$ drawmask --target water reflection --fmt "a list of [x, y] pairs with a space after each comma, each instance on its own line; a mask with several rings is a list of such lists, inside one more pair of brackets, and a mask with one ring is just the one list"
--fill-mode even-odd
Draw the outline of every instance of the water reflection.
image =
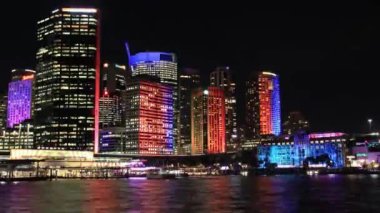
[[329, 212], [345, 212], [354, 210], [368, 212], [380, 209], [380, 204], [377, 200], [380, 196], [380, 177], [359, 175], [343, 176], [338, 175], [332, 176], [283, 176], [261, 177], [244, 177], [236, 176], [224, 177], [192, 178], [173, 180], [122, 179], [116, 180], [66, 180], [39, 182], [31, 182], [0, 185], [0, 212], [125, 212], [129, 211], [148, 212], [241, 212]]

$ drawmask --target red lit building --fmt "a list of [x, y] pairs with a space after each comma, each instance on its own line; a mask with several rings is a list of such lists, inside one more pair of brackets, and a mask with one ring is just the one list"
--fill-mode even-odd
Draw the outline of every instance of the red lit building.
[[191, 115], [191, 123], [192, 145], [192, 154], [211, 154], [224, 153], [226, 150], [226, 140], [225, 136], [226, 132], [225, 128], [225, 100], [224, 93], [223, 89], [216, 87], [209, 87], [207, 90], [197, 89], [193, 91], [192, 96], [191, 104], [192, 108]]
[[247, 89], [246, 96], [246, 114], [245, 118], [246, 122], [246, 128], [245, 132], [246, 136], [250, 139], [259, 137], [265, 135], [274, 135], [278, 136], [281, 132], [281, 114], [280, 95], [279, 76], [271, 72], [264, 71], [257, 73], [253, 73], [247, 81], [246, 84]]
[[173, 107], [173, 89], [171, 86], [157, 82], [154, 80], [141, 77], [136, 77], [136, 79], [127, 85], [124, 97], [127, 108], [126, 113], [126, 141], [123, 148], [123, 151], [128, 154], [137, 155], [169, 155], [173, 154], [173, 118], [174, 114]]

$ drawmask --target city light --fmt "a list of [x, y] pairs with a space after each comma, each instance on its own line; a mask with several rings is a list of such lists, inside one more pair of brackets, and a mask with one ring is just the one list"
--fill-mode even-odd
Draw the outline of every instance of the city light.
[[96, 13], [97, 11], [97, 9], [91, 8], [62, 8], [63, 13], [64, 12], [79, 13]]

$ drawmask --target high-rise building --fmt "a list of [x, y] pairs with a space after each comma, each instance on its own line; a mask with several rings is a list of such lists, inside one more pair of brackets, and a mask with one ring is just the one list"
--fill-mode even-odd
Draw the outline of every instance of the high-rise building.
[[223, 89], [216, 87], [208, 87], [208, 90], [197, 89], [192, 91], [191, 110], [191, 119], [192, 151], [192, 155], [203, 154], [212, 154], [223, 153], [226, 151], [225, 130], [225, 100], [224, 93]]
[[217, 67], [214, 71], [210, 73], [210, 85], [224, 89], [225, 98], [226, 128], [226, 137], [227, 151], [236, 151], [238, 144], [237, 131], [238, 133], [237, 126], [236, 101], [235, 91], [236, 85], [232, 79], [231, 72], [229, 67]]
[[290, 112], [286, 120], [283, 125], [283, 129], [284, 133], [291, 135], [301, 131], [308, 131], [309, 129], [309, 123], [305, 118], [302, 113], [297, 111], [292, 111], [294, 112]]
[[1, 95], [0, 98], [0, 135], [3, 135], [6, 128], [7, 112], [7, 95]]
[[124, 151], [125, 144], [126, 138], [126, 132], [125, 127], [105, 127], [100, 130], [100, 141], [99, 152], [104, 153], [123, 153]]
[[121, 103], [121, 99], [120, 97], [116, 95], [112, 95], [112, 96], [107, 92], [106, 88], [102, 96], [100, 97], [99, 102], [99, 121], [100, 129], [107, 127], [122, 127], [124, 122], [122, 118], [123, 112]]
[[279, 77], [278, 75], [267, 71], [252, 74], [246, 84], [247, 88], [246, 93], [246, 116], [245, 116], [247, 128], [245, 134], [248, 139], [258, 137], [261, 135], [279, 135], [281, 132], [281, 123], [280, 94]]
[[124, 65], [112, 63], [103, 63], [103, 65], [100, 74], [100, 91], [102, 95], [99, 100], [99, 137], [99, 152], [106, 152], [110, 153], [121, 152], [125, 139], [125, 111], [128, 107], [122, 101], [122, 95], [126, 88], [126, 84], [131, 80], [131, 76], [130, 69]]
[[153, 76], [159, 78], [161, 83], [163, 83], [172, 86], [174, 90], [174, 96], [173, 94], [174, 102], [174, 115], [173, 119], [174, 129], [173, 133], [174, 135], [174, 146], [178, 140], [179, 112], [178, 105], [178, 80], [177, 63], [177, 59], [174, 53], [156, 52], [141, 52], [131, 56], [130, 57], [129, 63], [131, 67], [132, 76], [145, 75]]
[[178, 153], [181, 154], [191, 154], [191, 96], [192, 90], [200, 87], [200, 78], [199, 71], [194, 69], [186, 68], [181, 71], [179, 78], [179, 107], [180, 113], [179, 111], [180, 116], [179, 127], [179, 134]]
[[125, 90], [127, 81], [129, 81], [131, 77], [131, 74], [129, 69], [124, 65], [112, 63], [104, 63], [101, 70], [100, 77], [100, 89], [101, 93], [104, 93], [106, 88], [107, 91], [111, 96], [116, 95], [120, 96], [121, 92]]
[[67, 150], [77, 150], [98, 151], [98, 124], [100, 77], [100, 45], [98, 11], [93, 8], [61, 8], [51, 12], [51, 14], [38, 22], [37, 38], [38, 42], [38, 50], [36, 55], [37, 63], [37, 68], [35, 88], [35, 114], [34, 118], [35, 126], [35, 148], [40, 149]]
[[12, 72], [12, 79], [8, 86], [8, 90], [7, 113], [7, 127], [12, 128], [17, 125], [23, 122], [24, 120], [31, 119], [32, 115], [32, 104], [33, 84], [35, 76], [35, 71], [31, 70], [23, 69], [13, 69]]
[[6, 150], [8, 151], [12, 149], [32, 149], [34, 144], [33, 143], [33, 127], [32, 120], [24, 120], [23, 122], [18, 124], [11, 128], [6, 129], [1, 137], [0, 150]]
[[124, 100], [129, 109], [126, 112], [126, 136], [125, 147], [123, 147], [123, 151], [127, 154], [136, 155], [170, 155], [174, 153], [173, 144], [173, 123], [174, 119], [173, 100], [174, 102], [173, 95], [174, 92], [172, 86], [166, 84], [160, 83], [158, 79], [146, 78], [148, 77], [138, 76], [132, 82], [127, 84]]

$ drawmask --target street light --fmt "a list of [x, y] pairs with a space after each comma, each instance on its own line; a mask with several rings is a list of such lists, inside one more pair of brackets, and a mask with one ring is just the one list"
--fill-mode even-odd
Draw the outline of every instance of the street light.
[[373, 119], [372, 121], [372, 119], [368, 119], [369, 127], [369, 132], [371, 132], [371, 127]]

